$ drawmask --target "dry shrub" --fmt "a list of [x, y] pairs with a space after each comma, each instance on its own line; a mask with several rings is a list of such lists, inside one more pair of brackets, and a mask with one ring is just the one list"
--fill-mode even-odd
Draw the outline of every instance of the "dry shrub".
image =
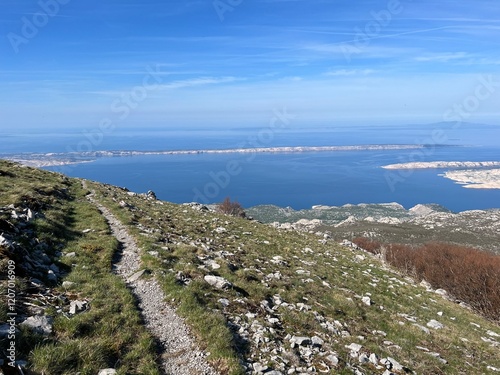
[[376, 241], [372, 241], [366, 238], [358, 238], [352, 241], [362, 248], [375, 254], [384, 253], [387, 262], [419, 280], [425, 279], [435, 288], [445, 289], [449, 294], [466, 303], [483, 315], [493, 320], [500, 321], [500, 256], [473, 248], [443, 243], [428, 243], [422, 246], [414, 247], [408, 245], [396, 244], [382, 245]]
[[364, 250], [365, 250], [376, 255], [381, 253], [382, 244], [380, 242], [364, 237], [358, 237], [351, 241]]
[[225, 214], [240, 217], [246, 217], [245, 212], [242, 206], [236, 201], [231, 202], [230, 198], [226, 197], [224, 201], [222, 203], [218, 204], [218, 211]]

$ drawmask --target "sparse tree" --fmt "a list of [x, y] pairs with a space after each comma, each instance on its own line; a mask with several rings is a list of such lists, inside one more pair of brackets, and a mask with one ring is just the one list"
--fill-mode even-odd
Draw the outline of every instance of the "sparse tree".
[[230, 197], [226, 197], [224, 201], [223, 202], [218, 204], [218, 211], [225, 214], [238, 217], [245, 217], [246, 215], [244, 210], [242, 206], [236, 201], [231, 202]]

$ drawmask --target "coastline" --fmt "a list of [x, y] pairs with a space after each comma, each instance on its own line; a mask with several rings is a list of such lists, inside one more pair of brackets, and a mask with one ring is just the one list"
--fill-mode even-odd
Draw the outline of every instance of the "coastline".
[[12, 154], [0, 155], [0, 158], [20, 163], [24, 165], [35, 167], [40, 167], [59, 166], [92, 162], [98, 158], [115, 157], [123, 157], [153, 155], [187, 155], [210, 154], [245, 154], [268, 153], [295, 153], [318, 152], [366, 151], [381, 150], [395, 150], [418, 149], [429, 147], [425, 145], [405, 144], [398, 144], [378, 145], [373, 145], [324, 146], [295, 146], [273, 147], [245, 148], [223, 149], [174, 150], [143, 151], [129, 150], [98, 151], [80, 152], [56, 153], [34, 153]]
[[468, 161], [464, 162], [458, 161], [435, 161], [433, 162], [413, 162], [405, 163], [393, 164], [382, 166], [382, 168], [394, 170], [401, 169], [436, 169], [453, 168], [451, 169], [460, 168], [481, 168], [496, 167], [500, 167], [500, 161], [490, 161], [478, 162]]

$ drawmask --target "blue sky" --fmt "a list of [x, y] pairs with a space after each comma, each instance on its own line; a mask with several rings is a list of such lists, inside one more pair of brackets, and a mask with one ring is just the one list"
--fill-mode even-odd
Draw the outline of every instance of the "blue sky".
[[406, 0], [373, 1], [319, 0], [168, 0], [119, 1], [115, 0], [0, 0], [0, 129], [61, 127], [90, 130], [107, 117], [121, 126], [201, 127], [218, 126], [266, 126], [275, 108], [285, 108], [296, 116], [295, 125], [394, 124], [439, 122], [444, 119], [474, 121], [499, 124], [500, 103], [500, 7], [497, 0], [454, 1]]

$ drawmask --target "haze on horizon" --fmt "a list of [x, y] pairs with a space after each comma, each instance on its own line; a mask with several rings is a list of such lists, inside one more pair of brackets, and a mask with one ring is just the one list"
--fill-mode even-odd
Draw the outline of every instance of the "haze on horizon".
[[274, 111], [284, 109], [297, 116], [294, 125], [362, 123], [369, 125], [462, 121], [498, 124], [500, 88], [500, 8], [496, 0], [457, 1], [404, 0], [372, 1], [278, 0], [132, 1], [125, 3], [116, 0], [79, 2], [74, 0], [5, 0], [0, 5], [0, 131], [5, 132], [26, 128], [62, 127], [79, 130], [96, 128], [106, 118], [123, 128], [143, 126], [168, 128], [224, 126], [229, 127], [267, 125]]

